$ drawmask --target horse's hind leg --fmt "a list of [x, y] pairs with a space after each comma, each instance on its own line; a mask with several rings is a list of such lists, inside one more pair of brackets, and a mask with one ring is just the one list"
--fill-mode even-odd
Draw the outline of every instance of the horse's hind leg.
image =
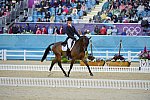
[[62, 69], [61, 61], [58, 61], [58, 64], [61, 69], [67, 78], [67, 75], [63, 68]]
[[72, 68], [75, 61], [76, 60], [72, 60], [71, 63], [70, 68], [68, 72], [68, 78], [70, 73]]
[[81, 60], [84, 62], [88, 69], [90, 74], [90, 76], [94, 76], [93, 75], [88, 64], [86, 60]]
[[49, 71], [51, 71], [54, 65], [57, 61], [57, 59], [53, 59], [51, 63], [51, 65], [49, 69]]
[[57, 56], [58, 64], [61, 69], [67, 78], [67, 75], [62, 66], [61, 61], [61, 56]]

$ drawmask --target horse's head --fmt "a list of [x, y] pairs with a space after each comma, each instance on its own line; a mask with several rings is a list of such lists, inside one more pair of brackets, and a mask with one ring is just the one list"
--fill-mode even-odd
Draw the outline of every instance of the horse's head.
[[91, 38], [92, 37], [89, 38], [85, 36], [81, 36], [80, 40], [82, 41], [81, 45], [83, 46], [85, 52], [86, 50], [87, 52], [87, 46], [88, 48], [89, 41]]

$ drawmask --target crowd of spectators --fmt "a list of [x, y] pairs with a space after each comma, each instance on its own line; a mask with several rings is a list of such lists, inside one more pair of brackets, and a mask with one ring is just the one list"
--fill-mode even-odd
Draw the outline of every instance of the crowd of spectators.
[[97, 15], [93, 16], [93, 18], [94, 22], [101, 23], [139, 23], [143, 20], [149, 20], [150, 23], [150, 4], [149, 0], [107, 0], [107, 2], [105, 2], [103, 6], [101, 11], [100, 12], [99, 11]]
[[[56, 17], [55, 22], [62, 22], [66, 21], [67, 18], [65, 17], [69, 17], [67, 15], [71, 16], [74, 19], [80, 19], [82, 16], [87, 15], [88, 11], [90, 11], [92, 7], [93, 6], [93, 8], [95, 4], [99, 2], [95, 2], [98, 0], [35, 0], [34, 3], [33, 8], [35, 8], [33, 12], [33, 16], [30, 16], [28, 20], [26, 21], [30, 21], [47, 22], [51, 21], [50, 18], [55, 16]], [[88, 4], [92, 5], [92, 6], [88, 6]]]
[[47, 27], [43, 25], [42, 27], [36, 24], [33, 28], [27, 23], [25, 26], [21, 25], [17, 25], [15, 24], [10, 28], [8, 33], [11, 34], [45, 34], [54, 35], [52, 34], [57, 35], [61, 35], [65, 34], [63, 26], [58, 27], [58, 26], [51, 27], [53, 26], [51, 26]]
[[0, 17], [4, 16], [9, 15], [9, 14], [11, 10], [11, 9], [15, 8], [15, 4], [19, 2], [20, 1], [22, 0], [2, 0], [0, 4]]

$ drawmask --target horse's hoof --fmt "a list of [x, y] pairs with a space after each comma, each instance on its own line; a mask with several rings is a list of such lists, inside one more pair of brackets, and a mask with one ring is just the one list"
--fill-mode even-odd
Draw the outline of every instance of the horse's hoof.
[[94, 76], [91, 72], [90, 75], [90, 76]]
[[68, 77], [68, 75], [66, 74], [63, 76]]

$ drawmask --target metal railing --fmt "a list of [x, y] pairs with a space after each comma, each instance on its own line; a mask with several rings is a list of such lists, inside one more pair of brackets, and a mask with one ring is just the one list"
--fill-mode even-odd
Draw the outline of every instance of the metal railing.
[[120, 89], [142, 89], [149, 90], [150, 88], [150, 81], [148, 80], [113, 80], [97, 79], [83, 79], [67, 78], [26, 78], [10, 77], [0, 77], [0, 85], [3, 86], [34, 86], [51, 87], [65, 87], [82, 88], [103, 88]]

